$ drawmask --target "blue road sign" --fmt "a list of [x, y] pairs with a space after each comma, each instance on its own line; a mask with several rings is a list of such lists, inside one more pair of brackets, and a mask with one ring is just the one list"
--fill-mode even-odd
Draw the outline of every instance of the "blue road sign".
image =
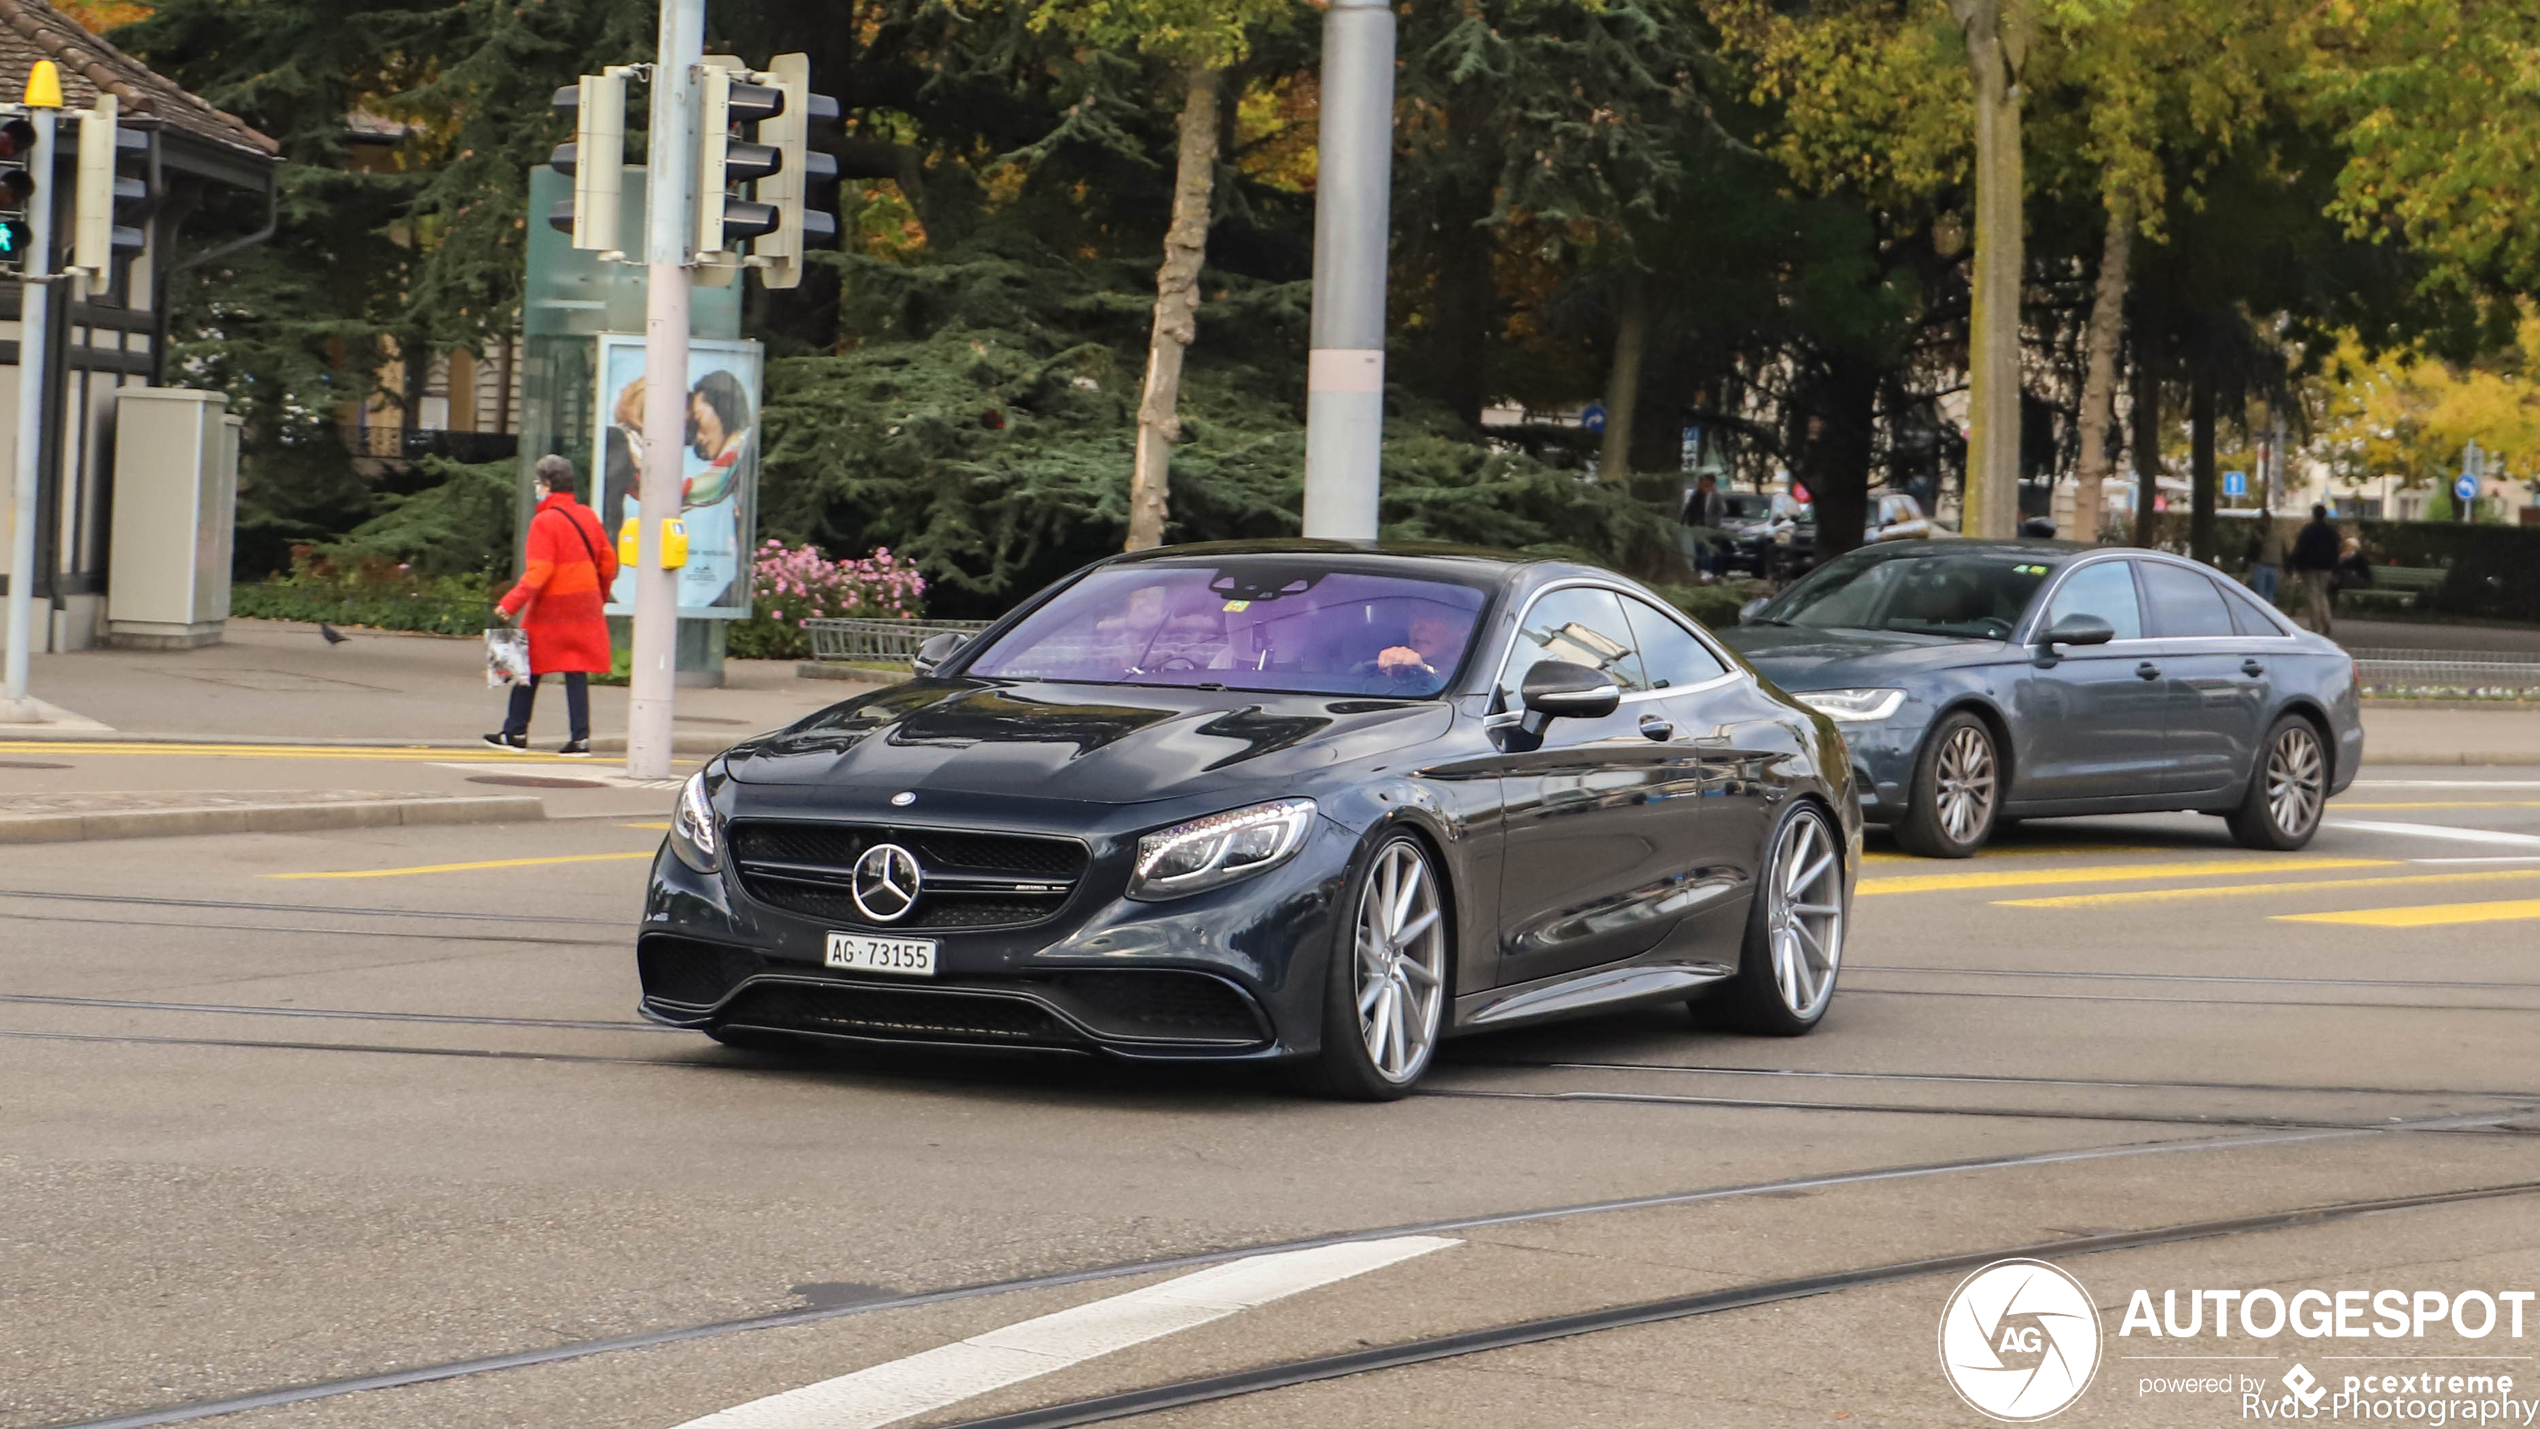
[[2479, 480], [2475, 477], [2466, 474], [2458, 478], [2453, 489], [2456, 499], [2465, 502], [2477, 499], [2480, 488]]
[[2248, 495], [2247, 475], [2244, 471], [2233, 470], [2222, 473], [2222, 494], [2227, 497], [2239, 498]]
[[1606, 410], [1600, 403], [1591, 403], [1584, 408], [1581, 414], [1581, 424], [1584, 430], [1594, 433], [1601, 433], [1605, 430], [1606, 420]]

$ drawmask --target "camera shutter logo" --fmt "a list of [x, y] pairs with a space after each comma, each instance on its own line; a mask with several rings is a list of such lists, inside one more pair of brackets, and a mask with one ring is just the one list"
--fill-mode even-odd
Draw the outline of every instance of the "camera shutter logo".
[[895, 844], [883, 843], [867, 849], [854, 865], [850, 893], [857, 908], [873, 921], [888, 924], [909, 914], [918, 899], [923, 877], [914, 854]]
[[2101, 1332], [2097, 1310], [2078, 1280], [2042, 1260], [2013, 1259], [1985, 1266], [1960, 1283], [1943, 1311], [1938, 1343], [1944, 1372], [1959, 1396], [1976, 1411], [2003, 1422], [2026, 1423], [2048, 1419], [2076, 1402], [2093, 1379], [2101, 1357]]

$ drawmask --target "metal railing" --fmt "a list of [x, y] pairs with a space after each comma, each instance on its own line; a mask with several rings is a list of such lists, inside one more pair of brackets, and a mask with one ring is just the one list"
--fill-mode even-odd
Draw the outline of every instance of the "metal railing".
[[2540, 652], [2484, 651], [2419, 651], [2361, 648], [2352, 650], [2363, 694], [2389, 697], [2497, 699], [2540, 699]]
[[903, 662], [911, 658], [925, 641], [945, 633], [971, 635], [985, 628], [988, 622], [893, 619], [830, 618], [809, 620], [803, 623], [811, 638], [815, 661]]

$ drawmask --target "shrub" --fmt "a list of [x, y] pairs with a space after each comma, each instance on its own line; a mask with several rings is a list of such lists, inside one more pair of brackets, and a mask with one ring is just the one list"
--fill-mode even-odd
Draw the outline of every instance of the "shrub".
[[476, 635], [491, 624], [492, 605], [499, 593], [491, 576], [479, 573], [427, 577], [409, 565], [375, 558], [339, 566], [304, 544], [291, 547], [292, 571], [258, 583], [233, 585], [231, 612], [236, 617], [304, 621], [387, 630], [459, 635]]
[[926, 582], [912, 564], [900, 560], [885, 546], [863, 559], [831, 560], [809, 543], [794, 548], [772, 539], [762, 543], [755, 557], [753, 615], [728, 626], [727, 655], [739, 659], [804, 659], [812, 653], [805, 622], [822, 618], [915, 618], [922, 613]]

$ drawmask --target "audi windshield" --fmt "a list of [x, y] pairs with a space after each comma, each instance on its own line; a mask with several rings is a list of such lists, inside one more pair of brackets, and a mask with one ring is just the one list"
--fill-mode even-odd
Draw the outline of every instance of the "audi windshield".
[[1264, 559], [1213, 565], [1132, 564], [1101, 569], [1064, 590], [968, 661], [964, 674], [987, 679], [1226, 688], [1313, 694], [1432, 697], [1444, 689], [1467, 655], [1488, 592], [1481, 585], [1396, 573], [1377, 573], [1294, 559]]
[[1897, 556], [1864, 554], [1832, 562], [1799, 581], [1758, 614], [1761, 623], [1827, 628], [1865, 629], [1956, 638], [2009, 639], [2034, 595], [2052, 570], [2051, 564], [2017, 553], [1918, 552]]

